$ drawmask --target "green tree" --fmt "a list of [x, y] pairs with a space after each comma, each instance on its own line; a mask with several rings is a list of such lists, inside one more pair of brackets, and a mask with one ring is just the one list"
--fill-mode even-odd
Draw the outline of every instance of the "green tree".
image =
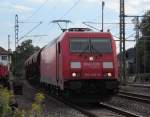
[[144, 72], [149, 73], [150, 71], [150, 63], [149, 59], [150, 55], [150, 11], [146, 12], [143, 19], [142, 20], [141, 25], [140, 23], [141, 27], [140, 25], [141, 29], [143, 44], [143, 52], [142, 61], [143, 59]]
[[141, 23], [140, 21], [140, 25], [139, 29], [140, 27], [140, 32], [142, 35], [142, 36], [137, 43], [135, 47], [139, 49], [136, 50], [138, 50], [138, 54], [137, 58], [138, 56], [138, 61], [140, 69], [140, 71], [138, 72], [145, 73], [149, 73], [150, 71], [150, 63], [149, 59], [150, 55], [150, 11], [148, 11], [144, 14], [144, 18], [143, 16]]
[[24, 71], [24, 64], [25, 60], [35, 52], [39, 50], [40, 48], [36, 46], [35, 48], [32, 44], [32, 40], [28, 39], [30, 40], [23, 41], [16, 49], [17, 50], [13, 52], [12, 59], [12, 64], [13, 68], [12, 66], [13, 73], [14, 75], [19, 76], [23, 75]]

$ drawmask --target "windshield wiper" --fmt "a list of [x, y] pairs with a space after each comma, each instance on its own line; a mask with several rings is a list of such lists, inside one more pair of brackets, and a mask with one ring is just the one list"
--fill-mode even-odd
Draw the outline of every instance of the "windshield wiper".
[[84, 51], [80, 51], [82, 52], [78, 55], [80, 56], [84, 53], [88, 51], [86, 50], [89, 50], [89, 45], [87, 46], [82, 50]]
[[94, 53], [95, 52], [99, 54], [102, 55], [102, 53], [95, 48], [94, 48], [92, 44], [91, 45], [91, 50], [92, 54], [94, 49]]

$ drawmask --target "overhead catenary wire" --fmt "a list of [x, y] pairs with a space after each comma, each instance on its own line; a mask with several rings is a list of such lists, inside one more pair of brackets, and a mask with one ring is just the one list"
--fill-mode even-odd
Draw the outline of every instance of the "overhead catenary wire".
[[63, 18], [70, 13], [73, 9], [74, 8], [78, 5], [81, 0], [77, 0], [72, 6], [72, 7], [69, 8], [59, 19], [59, 20]]
[[[62, 20], [65, 16], [69, 14], [73, 9], [74, 8], [78, 5], [81, 0], [77, 0], [65, 13], [61, 16], [60, 15], [60, 19], [59, 17], [58, 20]], [[49, 24], [53, 22], [51, 21], [50, 21]]]
[[41, 22], [40, 22], [35, 26], [23, 36], [17, 40], [19, 41], [25, 37], [33, 31], [40, 25], [43, 23]]
[[23, 21], [25, 21], [31, 19], [35, 14], [41, 10], [41, 8], [50, 0], [46, 0], [32, 13], [34, 14], [32, 14]]
[[83, 24], [89, 27], [98, 31], [99, 31], [101, 30], [97, 28], [88, 24], [85, 22], [83, 22]]
[[[117, 25], [121, 24], [118, 22], [105, 22], [104, 24]], [[100, 21], [100, 23], [88, 21], [86, 22], [82, 22], [85, 23], [98, 25], [102, 24], [101, 23]], [[131, 22], [127, 22], [124, 24], [133, 25], [135, 24]], [[146, 23], [145, 22], [145, 24], [146, 24]]]
[[[34, 13], [25, 19], [18, 22], [23, 24], [28, 23], [28, 24], [32, 23], [30, 24], [35, 23], [39, 23], [34, 27], [33, 28], [33, 29], [28, 32], [30, 33], [27, 33], [20, 38], [19, 40], [20, 40], [26, 37], [30, 37], [27, 35], [32, 32], [34, 30], [40, 25], [43, 24], [44, 21], [37, 22], [35, 21], [27, 21], [30, 19], [38, 13], [44, 6], [49, 0], [46, 0], [33, 12]], [[56, 4], [53, 8], [53, 11], [55, 7], [56, 9]], [[40, 36], [39, 37], [43, 37], [43, 35], [38, 35]], [[33, 35], [31, 36], [38, 37], [38, 36], [37, 36]], [[22, 30], [22, 32], [23, 32], [23, 31]], [[47, 36], [47, 35], [46, 34], [46, 36]]]
[[28, 20], [34, 16], [44, 5], [49, 1], [47, 0], [45, 0], [33, 13], [33, 14], [28, 17], [27, 18], [23, 20], [18, 22], [19, 23], [23, 23], [21, 24], [26, 23], [39, 23], [24, 35], [20, 38], [19, 37], [18, 42], [22, 39], [24, 38], [30, 33], [34, 30], [40, 25], [42, 24], [42, 21], [38, 22], [30, 22], [25, 20]]
[[73, 23], [69, 20], [63, 20], [64, 17], [70, 13], [73, 9], [74, 8], [78, 5], [81, 0], [78, 0], [75, 2], [74, 3], [60, 18], [57, 19], [59, 20], [54, 20], [49, 22], [49, 24], [52, 23], [57, 23], [57, 24], [61, 30], [63, 30], [62, 25], [61, 27], [60, 23], [66, 23], [66, 27], [67, 27], [67, 23]]

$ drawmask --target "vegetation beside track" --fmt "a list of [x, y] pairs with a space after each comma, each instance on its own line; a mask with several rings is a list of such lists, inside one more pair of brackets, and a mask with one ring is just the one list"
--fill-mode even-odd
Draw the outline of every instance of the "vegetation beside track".
[[35, 96], [34, 102], [32, 103], [30, 111], [29, 111], [22, 109], [19, 108], [17, 102], [15, 98], [15, 96], [12, 91], [8, 90], [8, 89], [1, 86], [0, 87], [0, 117], [36, 117], [34, 116], [38, 117], [42, 117], [43, 113], [43, 106], [44, 108], [43, 102], [45, 98], [45, 96], [41, 93], [37, 93]]

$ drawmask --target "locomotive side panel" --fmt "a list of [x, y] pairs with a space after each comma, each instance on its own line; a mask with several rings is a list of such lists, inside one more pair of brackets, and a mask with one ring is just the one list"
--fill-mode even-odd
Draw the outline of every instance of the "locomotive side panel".
[[114, 63], [114, 69], [115, 73], [115, 77], [118, 81], [118, 62], [116, 50], [116, 43], [114, 39], [112, 39], [112, 45], [113, 49]]
[[41, 82], [53, 85], [57, 85], [56, 74], [56, 43], [55, 43], [51, 45], [49, 45], [42, 50], [41, 55], [41, 66], [40, 64], [41, 68], [41, 78], [40, 80]]

